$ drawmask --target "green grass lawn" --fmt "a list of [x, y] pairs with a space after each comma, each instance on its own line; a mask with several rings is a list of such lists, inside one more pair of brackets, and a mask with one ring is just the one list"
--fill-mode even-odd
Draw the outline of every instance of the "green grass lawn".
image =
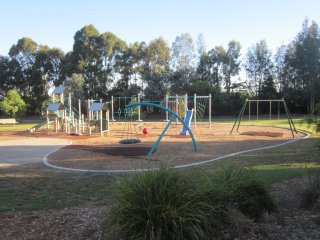
[[[0, 168], [0, 212], [17, 211], [26, 211], [42, 209], [63, 208], [74, 206], [101, 205], [107, 204], [111, 202], [114, 194], [114, 181], [122, 178], [122, 175], [94, 174], [75, 173], [52, 170], [40, 165], [32, 168], [23, 166], [7, 168]], [[312, 138], [302, 140], [277, 148], [255, 152], [246, 153], [203, 166], [180, 170], [191, 176], [196, 180], [201, 176], [207, 174], [216, 169], [217, 165], [226, 163], [233, 164], [254, 170], [261, 179], [269, 184], [281, 181], [306, 174], [306, 165], [310, 171], [319, 170], [320, 166], [320, 143], [319, 134], [312, 133]], [[0, 126], [0, 131], [18, 131], [25, 130], [35, 125], [31, 123], [29, 124], [18, 124], [15, 126]], [[286, 127], [285, 120], [275, 120], [271, 122], [276, 126]], [[300, 126], [300, 119], [295, 119], [297, 128], [307, 130], [306, 126]], [[262, 121], [255, 124], [261, 125], [263, 124], [270, 125], [270, 121]]]
[[36, 125], [38, 123], [36, 122], [32, 123], [20, 123], [13, 125], [14, 124], [1, 125], [0, 123], [0, 132], [4, 132], [5, 130], [5, 132], [12, 131], [12, 132], [28, 130], [30, 128]]

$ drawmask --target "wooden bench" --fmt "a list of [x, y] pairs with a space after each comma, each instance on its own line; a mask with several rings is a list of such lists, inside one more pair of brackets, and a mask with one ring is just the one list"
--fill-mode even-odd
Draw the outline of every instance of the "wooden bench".
[[13, 124], [14, 125], [18, 123], [14, 118], [10, 118], [6, 119], [0, 119], [0, 124], [4, 124], [2, 125], [7, 124]]

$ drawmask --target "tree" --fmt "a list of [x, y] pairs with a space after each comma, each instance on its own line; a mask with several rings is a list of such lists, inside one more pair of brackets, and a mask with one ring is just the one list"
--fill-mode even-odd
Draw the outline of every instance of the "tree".
[[128, 90], [131, 84], [138, 85], [142, 78], [141, 76], [142, 74], [146, 49], [146, 42], [136, 42], [130, 45], [122, 50], [121, 54], [117, 57], [116, 70], [119, 74], [120, 72], [120, 77], [116, 85], [116, 88], [118, 91], [123, 93]]
[[248, 85], [255, 96], [258, 97], [261, 95], [261, 91], [263, 80], [272, 72], [273, 64], [271, 59], [272, 53], [268, 48], [267, 44], [265, 40], [261, 40], [261, 41], [250, 47], [247, 53], [245, 60], [244, 66], [247, 74], [248, 80]]
[[6, 96], [4, 97], [2, 102], [0, 102], [0, 109], [7, 115], [11, 117], [20, 117], [24, 115], [26, 111], [26, 105], [25, 103], [18, 92], [15, 90], [9, 90]]
[[101, 69], [102, 62], [99, 53], [99, 37], [100, 35], [97, 29], [92, 25], [85, 25], [81, 30], [77, 31], [74, 37], [73, 54], [72, 59], [74, 68], [76, 73], [82, 74], [85, 82], [84, 87], [86, 98], [90, 98], [94, 99], [98, 98], [97, 90], [99, 89], [98, 76], [99, 69]]
[[55, 48], [51, 49], [45, 45], [40, 45], [38, 50], [35, 55], [35, 60], [34, 64], [32, 68], [32, 79], [33, 89], [32, 93], [31, 98], [33, 102], [32, 107], [34, 112], [41, 113], [42, 109], [42, 103], [49, 99], [48, 93], [49, 89], [54, 86], [54, 84], [60, 80], [61, 76], [61, 63], [64, 57], [64, 53], [59, 49]]
[[64, 81], [64, 85], [68, 90], [69, 93], [72, 93], [73, 97], [72, 95], [73, 104], [76, 104], [77, 100], [85, 98], [84, 91], [84, 79], [82, 75], [80, 74], [72, 74], [72, 76], [68, 78]]
[[208, 81], [212, 86], [213, 84], [216, 88], [220, 88], [222, 83], [223, 77], [223, 65], [226, 61], [227, 54], [225, 50], [222, 46], [216, 46], [216, 47], [210, 50], [207, 54], [203, 54], [200, 60], [197, 70], [197, 77], [199, 80]]
[[117, 63], [117, 59], [119, 59], [126, 48], [127, 47], [125, 42], [117, 37], [117, 36], [110, 32], [107, 32], [100, 35], [99, 40], [98, 48], [99, 54], [100, 59], [101, 57], [101, 64], [97, 75], [99, 87], [97, 90], [100, 97], [106, 97], [109, 90], [110, 90], [112, 83], [114, 83], [116, 78], [116, 71], [115, 67]]
[[278, 99], [279, 97], [279, 95], [276, 89], [275, 83], [273, 77], [271, 73], [263, 82], [261, 90], [261, 96], [260, 94], [261, 99]]
[[0, 99], [2, 99], [9, 89], [13, 88], [14, 87], [10, 84], [9, 77], [10, 77], [9, 73], [9, 58], [4, 56], [0, 56]]
[[171, 64], [174, 72], [175, 72], [173, 79], [172, 77], [172, 82], [173, 88], [179, 88], [179, 86], [183, 86], [191, 82], [195, 70], [196, 60], [196, 52], [194, 42], [190, 34], [186, 33], [176, 37], [173, 43], [171, 48], [172, 52]]
[[147, 85], [145, 91], [146, 98], [151, 99], [161, 99], [165, 94], [168, 90], [168, 85], [170, 77], [170, 68], [169, 64], [170, 58], [170, 50], [167, 44], [163, 38], [158, 38], [150, 42], [146, 50], [144, 69], [142, 78], [144, 83], [145, 81]]
[[320, 98], [320, 40], [320, 30], [318, 25], [313, 21], [309, 27], [308, 22], [306, 19], [303, 26], [303, 29], [298, 35], [296, 40], [294, 44], [295, 48], [296, 62], [295, 68], [301, 80], [300, 84], [304, 85], [305, 92], [305, 96], [307, 96], [307, 108], [309, 113], [313, 114], [314, 110], [315, 104]]
[[289, 100], [289, 105], [300, 111], [305, 113], [308, 112], [312, 114], [314, 110], [315, 103], [320, 100], [320, 33], [318, 25], [314, 22], [309, 26], [308, 20], [305, 20], [301, 30], [296, 37], [289, 45], [285, 47], [282, 53], [281, 61], [277, 62], [278, 69], [281, 69], [280, 81], [281, 87], [281, 92], [284, 97]]
[[206, 45], [205, 40], [203, 34], [200, 33], [197, 37], [197, 42], [196, 40], [197, 47], [197, 51], [199, 59], [200, 59], [201, 56], [206, 53]]
[[239, 74], [240, 68], [240, 59], [239, 61], [241, 47], [240, 43], [234, 40], [233, 40], [229, 42], [227, 51], [224, 58], [223, 59], [223, 65], [222, 70], [224, 77], [224, 82], [227, 93], [230, 93], [232, 82], [231, 83], [231, 78], [236, 75]]
[[33, 68], [35, 61], [37, 50], [39, 45], [30, 38], [20, 38], [16, 44], [12, 46], [9, 52], [10, 60], [9, 67], [10, 65], [10, 82], [21, 95], [21, 96], [28, 106], [28, 107], [32, 107], [34, 102], [33, 97], [33, 89], [35, 85], [33, 82]]

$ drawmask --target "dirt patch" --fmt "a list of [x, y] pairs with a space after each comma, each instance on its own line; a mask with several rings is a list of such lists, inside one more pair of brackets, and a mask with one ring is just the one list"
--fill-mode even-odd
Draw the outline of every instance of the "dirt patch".
[[41, 239], [45, 240], [56, 239], [68, 239], [72, 240], [81, 239], [89, 239], [87, 240], [99, 239], [101, 223], [105, 217], [106, 211], [105, 207], [80, 207], [78, 208], [74, 208], [58, 210], [43, 211], [23, 212], [9, 213], [1, 214], [0, 229], [0, 233], [1, 239], [12, 240], [28, 240]]
[[[76, 150], [70, 147], [62, 149], [50, 155], [48, 161], [54, 165], [71, 168], [96, 169], [105, 169], [109, 170], [120, 169], [130, 169], [154, 167], [158, 167], [161, 162], [165, 162], [171, 165], [182, 165], [212, 159], [228, 154], [251, 149], [264, 147], [279, 144], [287, 141], [292, 140], [292, 134], [290, 130], [270, 127], [242, 126], [239, 131], [230, 135], [230, 130], [233, 125], [221, 124], [215, 124], [210, 129], [208, 125], [198, 126], [196, 130], [192, 130], [199, 147], [197, 153], [194, 148], [190, 135], [183, 136], [179, 134], [181, 126], [174, 125], [169, 128], [159, 144], [156, 152], [149, 158], [147, 158], [147, 152], [159, 138], [165, 126], [162, 122], [157, 123], [144, 123], [150, 131], [150, 134], [146, 135], [141, 134], [140, 127], [135, 128], [136, 134], [130, 134], [130, 138], [136, 138], [142, 141], [137, 144], [129, 144], [125, 146], [119, 143], [124, 135], [120, 124], [111, 125], [111, 132], [103, 137], [99, 137], [83, 139], [78, 138], [73, 140], [73, 144], [84, 146]], [[125, 154], [129, 151], [134, 151], [130, 145], [145, 151], [145, 154]], [[246, 132], [263, 133], [268, 132], [271, 134], [243, 135]], [[298, 133], [294, 138], [300, 138], [305, 135]], [[89, 146], [101, 146], [92, 151]], [[125, 147], [120, 150], [119, 147]]]

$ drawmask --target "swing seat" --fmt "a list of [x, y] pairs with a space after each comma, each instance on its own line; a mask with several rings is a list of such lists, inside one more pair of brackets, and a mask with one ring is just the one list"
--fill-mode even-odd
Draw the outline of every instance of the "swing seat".
[[119, 143], [124, 144], [134, 144], [139, 143], [142, 141], [139, 139], [123, 139], [119, 141]]

